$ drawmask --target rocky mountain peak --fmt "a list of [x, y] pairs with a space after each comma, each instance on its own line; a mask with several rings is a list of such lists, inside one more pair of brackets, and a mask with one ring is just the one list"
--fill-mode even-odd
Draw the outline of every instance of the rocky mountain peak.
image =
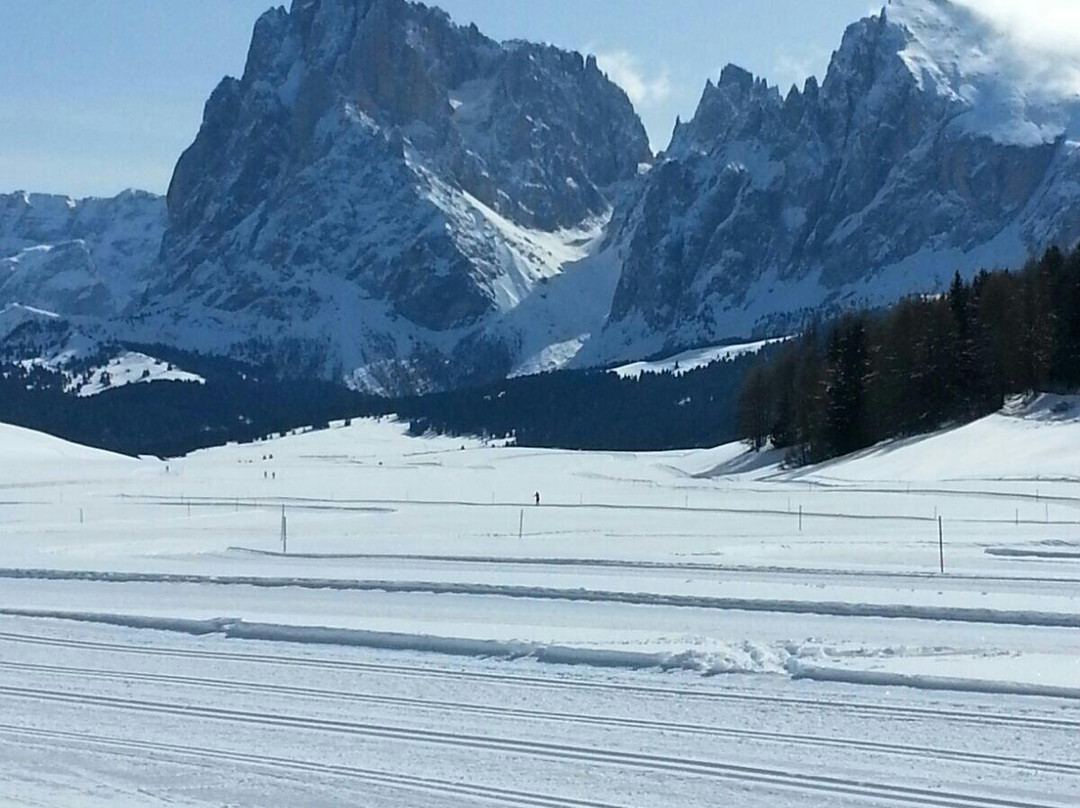
[[[542, 279], [552, 276], [581, 248], [570, 243], [609, 214], [616, 187], [636, 178], [640, 164], [651, 160], [646, 133], [624, 92], [599, 71], [596, 60], [545, 45], [494, 42], [472, 26], [457, 26], [441, 11], [404, 0], [296, 0], [289, 11], [271, 9], [258, 21], [242, 79], [224, 79], [208, 101], [200, 134], [178, 163], [168, 196], [169, 222], [162, 249], [168, 277], [149, 290], [143, 322], [173, 321], [167, 330], [180, 340], [191, 330], [233, 331], [242, 351], [261, 352], [287, 330], [307, 370], [348, 373], [367, 363], [444, 365], [446, 352], [467, 332], [516, 307]], [[327, 332], [326, 317], [347, 319]]]
[[[694, 119], [678, 126], [664, 161], [645, 178], [639, 193], [614, 215], [625, 263], [605, 334], [585, 352], [594, 361], [797, 329], [806, 314], [888, 301], [904, 294], [942, 288], [955, 270], [970, 272], [981, 266], [1010, 266], [1053, 243], [1071, 246], [1080, 236], [1080, 200], [1074, 191], [1080, 178], [1080, 159], [1071, 132], [1080, 111], [1080, 71], [1063, 70], [1023, 48], [1006, 32], [971, 7], [946, 0], [894, 0], [880, 13], [849, 26], [820, 86], [812, 80], [783, 99], [767, 83], [736, 67], [726, 67], [716, 84], [707, 84]], [[1040, 86], [1037, 75], [1057, 78]]]

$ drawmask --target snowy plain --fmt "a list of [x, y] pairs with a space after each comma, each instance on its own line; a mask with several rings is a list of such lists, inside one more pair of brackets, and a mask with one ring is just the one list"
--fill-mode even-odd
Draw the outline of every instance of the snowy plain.
[[[441, 437], [410, 438], [394, 420], [370, 420], [167, 460], [122, 457], [0, 425], [0, 804], [25, 806], [302, 805], [775, 806], [1076, 806], [1080, 793], [1080, 400], [1042, 396], [967, 426], [884, 446], [812, 469], [785, 470], [775, 452], [749, 456], [742, 446], [651, 454], [543, 451]], [[281, 554], [282, 513], [287, 523], [288, 555]], [[939, 516], [946, 572], [940, 574]]]

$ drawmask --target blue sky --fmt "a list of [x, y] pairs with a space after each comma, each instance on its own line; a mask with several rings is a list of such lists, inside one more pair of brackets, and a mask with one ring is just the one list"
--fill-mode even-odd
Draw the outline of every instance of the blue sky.
[[[204, 101], [223, 75], [241, 73], [254, 19], [273, 3], [261, 0], [0, 0], [0, 192], [17, 189], [83, 195], [111, 195], [129, 186], [164, 192], [177, 157], [197, 133]], [[676, 114], [691, 117], [706, 77], [715, 77], [724, 64], [733, 61], [785, 87], [813, 73], [821, 75], [847, 24], [876, 9], [870, 0], [471, 0], [442, 0], [439, 4], [460, 23], [475, 22], [485, 33], [498, 39], [525, 38], [598, 54], [605, 69], [631, 94], [657, 148], [666, 145]]]

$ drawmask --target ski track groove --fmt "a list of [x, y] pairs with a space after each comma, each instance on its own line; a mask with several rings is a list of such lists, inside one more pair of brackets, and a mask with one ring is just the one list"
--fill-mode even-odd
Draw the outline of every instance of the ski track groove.
[[951, 573], [945, 577], [936, 572], [914, 572], [786, 567], [760, 567], [745, 565], [727, 565], [687, 562], [638, 561], [613, 559], [512, 557], [504, 556], [468, 556], [378, 553], [337, 554], [333, 553], [290, 553], [242, 547], [229, 547], [226, 552], [272, 558], [314, 560], [402, 561], [491, 565], [612, 568], [648, 571], [702, 572], [779, 576], [802, 576], [851, 578], [878, 578], [887, 579], [978, 582], [1039, 583], [1080, 585], [1080, 578], [992, 575]]
[[1075, 629], [1080, 628], [1080, 613], [1001, 610], [985, 608], [894, 603], [873, 603], [779, 599], [761, 599], [610, 590], [574, 589], [475, 583], [308, 578], [277, 578], [258, 576], [213, 576], [194, 574], [87, 571], [8, 568], [0, 570], [0, 579], [90, 582], [109, 584], [154, 583], [175, 585], [246, 586], [257, 588], [292, 588], [308, 590], [367, 592], [445, 596], [501, 597], [510, 599], [619, 604], [625, 605], [856, 618], [899, 619], [996, 625]]
[[881, 783], [753, 766], [730, 764], [713, 761], [517, 739], [395, 727], [375, 724], [252, 712], [80, 694], [31, 688], [0, 687], [0, 693], [34, 701], [113, 709], [123, 712], [142, 713], [340, 734], [482, 751], [508, 752], [543, 759], [703, 777], [723, 781], [745, 782], [813, 793], [863, 797], [909, 805], [932, 806], [939, 808], [1051, 808], [1048, 804]]
[[0, 661], [0, 669], [20, 670], [109, 681], [136, 681], [230, 691], [277, 694], [390, 706], [398, 706], [500, 717], [656, 731], [734, 739], [746, 739], [801, 746], [841, 748], [919, 758], [947, 759], [962, 763], [1023, 768], [1080, 776], [1080, 765], [1059, 761], [1019, 758], [958, 750], [886, 743], [822, 736], [781, 733], [729, 727], [688, 724], [642, 719], [488, 706], [471, 703], [438, 701], [424, 699], [253, 682], [123, 671], [115, 671]]
[[248, 653], [133, 645], [0, 632], [0, 641], [128, 654], [316, 668], [336, 670], [356, 670], [417, 678], [439, 678], [523, 686], [535, 688], [614, 691], [648, 696], [690, 698], [747, 703], [763, 703], [801, 708], [830, 707], [857, 713], [908, 719], [914, 717], [955, 720], [971, 723], [1018, 726], [1027, 728], [1080, 730], [1080, 720], [938, 709], [909, 706], [902, 707], [854, 701], [823, 700], [753, 694], [709, 691], [696, 688], [672, 688], [604, 682], [585, 682], [569, 679], [490, 672], [456, 670], [343, 660]]
[[147, 752], [162, 752], [182, 757], [268, 767], [271, 775], [283, 769], [299, 772], [355, 779], [378, 785], [386, 785], [399, 789], [444, 795], [448, 794], [479, 798], [516, 806], [521, 805], [539, 808], [618, 808], [612, 804], [484, 786], [332, 764], [163, 743], [143, 741], [80, 733], [25, 728], [13, 725], [0, 724], [0, 733], [14, 734], [17, 738], [32, 737], [102, 746], [115, 750], [129, 750], [130, 756], [145, 762]]

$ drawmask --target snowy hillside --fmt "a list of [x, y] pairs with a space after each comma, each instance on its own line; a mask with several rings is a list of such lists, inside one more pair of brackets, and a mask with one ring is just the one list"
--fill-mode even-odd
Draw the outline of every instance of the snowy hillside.
[[810, 475], [816, 478], [866, 482], [895, 480], [916, 481], [1010, 480], [1015, 481], [1080, 481], [1077, 459], [1080, 455], [1080, 397], [1044, 394], [1030, 400], [1019, 398], [1012, 400], [1002, 412], [965, 425], [930, 435], [885, 444], [858, 454], [816, 467], [808, 472], [795, 472], [794, 477]]
[[624, 378], [638, 378], [644, 373], [670, 373], [681, 374], [707, 366], [715, 362], [722, 361], [760, 352], [764, 347], [784, 341], [782, 338], [777, 340], [769, 340], [750, 343], [727, 345], [686, 351], [660, 360], [637, 362], [615, 368], [610, 371]]
[[179, 381], [203, 384], [205, 380], [201, 377], [175, 367], [171, 364], [139, 352], [126, 351], [84, 374], [74, 374], [69, 382], [69, 389], [81, 396], [97, 395], [107, 390], [124, 386], [128, 384], [149, 383], [156, 381]]
[[0, 424], [0, 461], [7, 469], [5, 482], [10, 484], [16, 475], [28, 484], [31, 480], [30, 465], [51, 478], [61, 474], [67, 463], [105, 463], [114, 464], [118, 467], [129, 467], [134, 461], [122, 456], [73, 443], [42, 433], [5, 424]]

